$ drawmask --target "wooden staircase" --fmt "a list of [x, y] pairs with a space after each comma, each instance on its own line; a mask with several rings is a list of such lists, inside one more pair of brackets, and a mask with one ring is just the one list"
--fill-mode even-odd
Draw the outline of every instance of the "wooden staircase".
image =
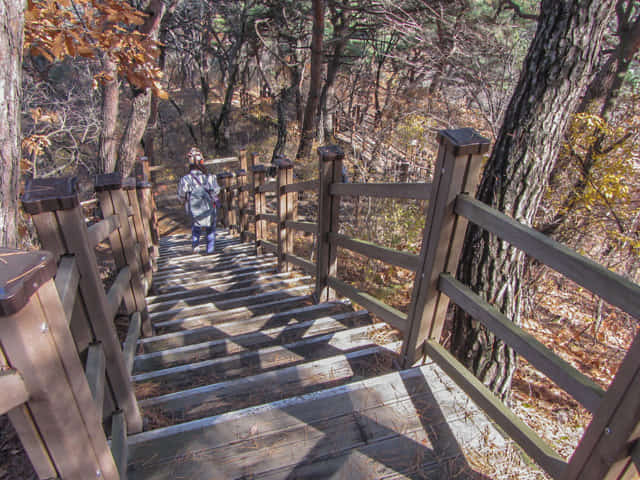
[[189, 238], [182, 234], [162, 239], [154, 283], [146, 300], [156, 335], [139, 339], [132, 377], [144, 420], [144, 432], [129, 436], [128, 479], [335, 478], [452, 478], [451, 471], [464, 472], [461, 446], [480, 450], [490, 423], [434, 364], [398, 372], [400, 338], [383, 323], [375, 323], [366, 311], [353, 309], [347, 300], [313, 304], [310, 277], [294, 272], [278, 273], [276, 258], [270, 254], [256, 256], [254, 244], [241, 243], [225, 231], [218, 233], [215, 255], [191, 254]]

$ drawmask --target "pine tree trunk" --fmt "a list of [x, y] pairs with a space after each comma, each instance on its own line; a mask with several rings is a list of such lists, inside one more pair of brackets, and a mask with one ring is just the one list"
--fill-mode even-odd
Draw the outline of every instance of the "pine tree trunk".
[[116, 64], [105, 55], [103, 62], [103, 68], [105, 73], [112, 78], [106, 81], [102, 90], [102, 129], [99, 142], [99, 173], [109, 173], [115, 171], [117, 159], [117, 147], [116, 128], [118, 115], [119, 101], [119, 84], [117, 68]]
[[[531, 225], [547, 183], [562, 140], [563, 133], [589, 79], [599, 54], [602, 35], [615, 0], [543, 0], [536, 34], [528, 52], [519, 81], [507, 110], [502, 127], [478, 189], [478, 199], [524, 224]], [[458, 274], [459, 279], [498, 308], [516, 323], [520, 323], [521, 280], [523, 271], [523, 254], [477, 227], [468, 228]], [[514, 352], [463, 312], [457, 311], [454, 319], [452, 351], [480, 380], [503, 399], [508, 393], [516, 363]]]
[[313, 0], [313, 10], [314, 14], [311, 47], [311, 66], [309, 91], [306, 105], [304, 115], [298, 150], [296, 157], [297, 159], [309, 157], [315, 135], [314, 128], [317, 125], [315, 116], [319, 101], [322, 77], [323, 55], [324, 10], [324, 0]]
[[18, 243], [17, 227], [18, 217], [18, 191], [21, 130], [20, 126], [22, 63], [24, 12], [24, 3], [17, 0], [5, 0], [0, 3], [0, 92], [2, 92], [0, 104], [0, 156], [2, 171], [0, 175], [0, 246], [7, 247], [16, 247]]

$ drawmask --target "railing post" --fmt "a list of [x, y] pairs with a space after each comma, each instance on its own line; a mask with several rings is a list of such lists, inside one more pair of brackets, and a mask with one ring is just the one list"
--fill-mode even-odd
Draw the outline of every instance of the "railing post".
[[[56, 270], [55, 257], [48, 252], [26, 252], [17, 250], [1, 249], [3, 267], [0, 282], [0, 366], [9, 367], [19, 372], [28, 395], [27, 402], [10, 410], [9, 415], [40, 478], [88, 479], [97, 478], [120, 479], [102, 427], [101, 414], [93, 401], [81, 363], [68, 327], [65, 313], [53, 280]], [[5, 396], [11, 392], [1, 392]]]
[[288, 263], [285, 259], [285, 255], [293, 253], [293, 230], [286, 227], [286, 221], [293, 221], [293, 199], [292, 194], [284, 191], [285, 186], [293, 183], [293, 164], [289, 159], [281, 158], [275, 161], [277, 172], [276, 183], [277, 191], [277, 213], [279, 220], [277, 230], [277, 244], [278, 270], [282, 272], [289, 271], [290, 267]]
[[257, 254], [260, 255], [263, 253], [262, 240], [266, 239], [266, 234], [267, 222], [262, 217], [266, 210], [266, 193], [258, 191], [260, 186], [262, 186], [265, 182], [266, 167], [263, 165], [254, 165], [252, 169], [255, 215], [255, 239], [257, 250]]
[[34, 179], [27, 183], [22, 200], [24, 210], [31, 215], [43, 248], [53, 253], [56, 260], [62, 255], [74, 255], [80, 275], [79, 289], [80, 295], [71, 321], [72, 327], [76, 320], [76, 315], [90, 323], [91, 341], [102, 343], [106, 360], [106, 372], [116, 405], [126, 413], [128, 432], [135, 433], [142, 431], [142, 420], [135, 397], [129, 373], [126, 368], [113, 320], [110, 316], [111, 311], [99, 273], [95, 252], [89, 243], [88, 231], [81, 211], [75, 186], [75, 178]]
[[150, 254], [150, 239], [144, 225], [141, 206], [138, 200], [137, 191], [137, 181], [133, 177], [130, 183], [127, 183], [127, 186], [123, 188], [127, 196], [129, 206], [132, 210], [133, 215], [131, 225], [135, 242], [139, 245], [139, 260], [141, 267], [141, 272], [144, 276], [143, 280], [145, 296], [151, 286], [153, 269]]
[[248, 167], [247, 161], [248, 157], [247, 152], [245, 149], [241, 149], [243, 150], [240, 150], [238, 156], [240, 165], [240, 169], [238, 169], [246, 172]]
[[236, 171], [238, 199], [238, 229], [240, 236], [242, 242], [248, 242], [248, 236], [247, 238], [249, 218], [248, 213], [249, 202], [248, 199], [249, 197], [247, 175], [245, 170]]
[[338, 223], [339, 197], [330, 196], [330, 184], [341, 182], [344, 153], [338, 146], [318, 147], [319, 161], [319, 201], [317, 251], [317, 267], [315, 296], [317, 302], [329, 301], [335, 298], [335, 292], [328, 287], [328, 276], [336, 276], [337, 268], [337, 248], [329, 243], [329, 232], [337, 233]]
[[157, 229], [157, 222], [155, 210], [153, 204], [153, 200], [151, 188], [153, 186], [148, 182], [136, 182], [136, 190], [141, 211], [143, 226], [148, 242], [148, 247], [152, 262], [152, 267], [155, 272], [157, 267], [156, 263], [156, 259], [159, 255], [159, 237]]
[[228, 208], [227, 212], [228, 212], [229, 229], [231, 234], [232, 229], [238, 231], [237, 216], [237, 183], [235, 174], [231, 171], [231, 176], [228, 180], [227, 194]]
[[230, 230], [231, 226], [229, 220], [229, 191], [230, 179], [232, 175], [230, 172], [222, 172], [216, 176], [220, 187], [221, 218], [221, 222], [224, 227]]
[[428, 206], [419, 266], [416, 275], [408, 317], [409, 326], [403, 344], [404, 367], [411, 366], [423, 356], [423, 344], [426, 339], [433, 339], [439, 342], [449, 301], [445, 295], [440, 293], [437, 287], [439, 275], [446, 271], [455, 274], [464, 239], [467, 221], [454, 213], [455, 198], [461, 193], [474, 193], [478, 182], [482, 156], [489, 148], [489, 141], [470, 128], [439, 131], [439, 148], [433, 183], [432, 195]]
[[123, 189], [135, 187], [135, 178], [123, 178], [119, 172], [97, 175], [95, 189], [104, 216], [117, 215], [120, 220], [120, 227], [110, 234], [109, 238], [116, 266], [119, 270], [128, 266], [131, 272], [130, 287], [125, 294], [124, 302], [128, 316], [135, 312], [140, 312], [142, 320], [142, 332], [144, 336], [151, 336], [153, 331], [146, 304], [145, 293], [143, 282], [142, 270], [136, 250], [136, 241], [129, 222], [128, 201]]

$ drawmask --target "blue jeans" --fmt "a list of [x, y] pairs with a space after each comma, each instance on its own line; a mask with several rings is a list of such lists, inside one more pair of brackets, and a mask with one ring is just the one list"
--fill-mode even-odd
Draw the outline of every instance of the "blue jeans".
[[206, 232], [207, 244], [207, 253], [213, 253], [215, 246], [215, 226], [208, 227], [201, 227], [193, 224], [192, 229], [192, 247], [194, 248], [198, 246], [200, 242], [201, 233], [203, 228]]

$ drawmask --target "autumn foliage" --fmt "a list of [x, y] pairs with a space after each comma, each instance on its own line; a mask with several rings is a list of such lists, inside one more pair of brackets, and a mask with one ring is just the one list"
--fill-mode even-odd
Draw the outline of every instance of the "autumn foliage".
[[[103, 58], [105, 56], [117, 65], [119, 75], [127, 79], [132, 86], [143, 90], [149, 88], [161, 98], [168, 98], [160, 83], [162, 74], [157, 62], [160, 50], [158, 42], [136, 28], [144, 25], [147, 15], [127, 3], [110, 0], [105, 1], [75, 0], [29, 0], [25, 15], [25, 48], [34, 56], [40, 55], [51, 62], [68, 57]], [[112, 80], [103, 72], [95, 76], [95, 81]]]

